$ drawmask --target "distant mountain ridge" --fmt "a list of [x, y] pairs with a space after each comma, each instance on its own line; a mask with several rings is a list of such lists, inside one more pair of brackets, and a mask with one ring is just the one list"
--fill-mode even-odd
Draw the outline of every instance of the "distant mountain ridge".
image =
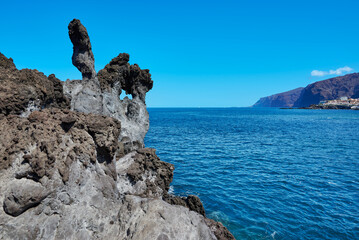
[[304, 88], [299, 88], [289, 91], [273, 95], [259, 99], [252, 107], [307, 107], [313, 104], [317, 104], [323, 100], [333, 100], [342, 97], [359, 98], [359, 73], [353, 73], [342, 76], [332, 78], [316, 82], [308, 85]]

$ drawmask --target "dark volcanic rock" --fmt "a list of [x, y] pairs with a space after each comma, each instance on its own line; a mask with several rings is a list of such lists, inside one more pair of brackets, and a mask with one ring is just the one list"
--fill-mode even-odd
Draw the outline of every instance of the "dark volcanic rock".
[[169, 194], [165, 194], [163, 197], [163, 200], [173, 205], [178, 205], [183, 206], [188, 208], [192, 211], [194, 211], [206, 217], [205, 210], [201, 201], [198, 196], [190, 195], [186, 197], [182, 197]]
[[82, 74], [84, 80], [91, 79], [95, 78], [96, 74], [94, 64], [94, 57], [91, 46], [90, 40], [86, 29], [81, 23], [79, 19], [73, 19], [68, 26], [69, 34], [71, 41], [73, 44], [73, 53], [72, 60], [73, 64], [77, 67]]
[[25, 69], [17, 70], [11, 58], [9, 59], [0, 53], [0, 113], [7, 115], [10, 114], [20, 114], [26, 111], [30, 112], [31, 110], [44, 108], [48, 107], [69, 108], [69, 100], [64, 96], [61, 82], [52, 73], [48, 78], [42, 73], [36, 70]]
[[207, 225], [209, 226], [211, 230], [215, 235], [218, 240], [235, 240], [234, 236], [230, 233], [226, 227], [224, 227], [222, 223], [214, 221], [214, 220], [206, 218], [205, 220]]
[[14, 65], [13, 60], [12, 58], [8, 58], [1, 53], [0, 54], [0, 68], [2, 69], [15, 70], [16, 68], [15, 63]]
[[354, 97], [358, 94], [359, 86], [359, 73], [352, 73], [354, 74], [349, 74], [321, 81], [319, 81], [309, 85], [303, 90], [299, 99], [295, 102], [294, 107], [308, 107], [313, 104], [317, 104], [323, 100], [332, 100], [337, 99], [344, 96], [349, 97]]
[[[118, 137], [120, 130], [120, 122], [112, 118], [90, 114], [77, 113], [66, 110], [54, 109], [46, 109], [42, 111], [36, 111], [30, 114], [29, 118], [23, 118], [13, 115], [7, 117], [3, 117], [0, 121], [0, 170], [8, 168], [18, 157], [22, 155], [24, 163], [28, 163], [31, 168], [18, 178], [27, 177], [38, 180], [45, 176], [51, 178], [54, 173], [54, 168], [56, 160], [62, 157], [62, 153], [68, 146], [58, 144], [64, 141], [63, 136], [68, 132], [73, 139], [72, 142], [77, 142], [76, 147], [72, 149], [73, 153], [66, 161], [59, 163], [62, 167], [57, 169], [66, 181], [69, 164], [69, 160], [73, 161], [76, 157], [87, 156], [94, 163], [96, 159], [107, 158], [113, 161], [118, 145]], [[63, 123], [72, 124], [71, 128], [63, 129]], [[109, 173], [115, 172], [114, 166], [110, 166]], [[35, 144], [35, 146], [31, 151], [26, 149], [30, 146]], [[98, 149], [102, 149], [102, 151], [95, 151]]]
[[161, 188], [162, 192], [168, 192], [169, 188], [171, 181], [172, 183], [174, 166], [172, 164], [161, 161], [155, 153], [155, 149], [148, 148], [138, 149], [134, 158], [135, 160], [128, 170], [127, 174], [132, 181], [135, 181], [142, 178], [142, 177], [139, 173], [143, 172], [148, 171], [154, 172], [158, 176], [154, 182], [147, 181], [147, 191], [151, 191], [152, 193], [156, 193], [155, 185]]
[[304, 88], [298, 88], [293, 90], [273, 95], [266, 97], [264, 97], [257, 101], [253, 106], [254, 107], [293, 107], [294, 103], [298, 100], [303, 89]]
[[102, 89], [107, 90], [114, 88], [116, 83], [120, 84], [120, 89], [119, 94], [121, 94], [121, 90], [125, 90], [126, 94], [131, 94], [133, 98], [138, 98], [144, 102], [145, 102], [145, 97], [147, 92], [152, 89], [153, 85], [153, 81], [151, 79], [151, 75], [148, 69], [141, 70], [137, 64], [131, 65], [128, 63], [129, 59], [129, 54], [125, 53], [120, 53], [116, 58], [112, 59], [110, 63], [106, 65], [104, 69], [100, 70], [98, 74], [98, 78]]
[[174, 167], [172, 164], [161, 161], [155, 153], [155, 149], [147, 148], [141, 148], [136, 151], [134, 151], [126, 156], [120, 158], [117, 162], [119, 178], [123, 178], [122, 186], [130, 185], [133, 186], [122, 191], [126, 194], [130, 194], [143, 197], [160, 197], [164, 194], [166, 194], [172, 181]]
[[[340, 110], [338, 109], [345, 110], [351, 110], [351, 106], [347, 105], [338, 105], [334, 104], [322, 105], [313, 104], [308, 107], [302, 107], [299, 109], [335, 109]], [[355, 108], [354, 110], [356, 110]]]

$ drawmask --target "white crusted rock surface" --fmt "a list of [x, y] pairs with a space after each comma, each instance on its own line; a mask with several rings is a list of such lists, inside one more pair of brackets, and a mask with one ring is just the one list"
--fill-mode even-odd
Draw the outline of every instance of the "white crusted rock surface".
[[174, 165], [161, 161], [156, 155], [154, 149], [140, 149], [119, 157], [121, 145], [118, 141], [120, 122], [112, 118], [57, 109], [47, 109], [33, 112], [27, 118], [13, 115], [2, 116], [0, 120], [0, 201], [2, 205], [0, 212], [0, 239], [147, 239], [216, 239], [204, 216], [183, 206], [170, 205], [161, 198], [166, 195], [173, 176]]

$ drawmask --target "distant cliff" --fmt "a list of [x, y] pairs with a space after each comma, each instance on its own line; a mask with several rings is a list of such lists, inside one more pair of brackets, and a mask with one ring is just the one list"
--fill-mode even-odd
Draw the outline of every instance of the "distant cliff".
[[269, 96], [261, 98], [252, 106], [255, 107], [292, 107], [294, 104], [298, 99], [300, 97], [301, 93], [304, 88], [300, 87], [293, 90]]
[[307, 107], [313, 104], [317, 104], [323, 100], [332, 100], [337, 99], [341, 97], [356, 97], [359, 93], [359, 73], [352, 73], [354, 74], [349, 74], [313, 83], [304, 88], [298, 100], [294, 103], [294, 107]]
[[253, 105], [253, 107], [308, 107], [313, 104], [317, 104], [323, 100], [332, 100], [337, 99], [341, 97], [359, 98], [359, 73], [353, 73], [329, 79], [320, 81], [310, 84], [304, 88], [299, 88], [289, 91], [262, 98]]

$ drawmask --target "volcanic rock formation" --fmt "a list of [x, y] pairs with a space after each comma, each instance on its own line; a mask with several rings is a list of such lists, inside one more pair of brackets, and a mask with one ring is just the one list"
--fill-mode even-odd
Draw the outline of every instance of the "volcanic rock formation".
[[31, 111], [47, 107], [56, 107], [65, 108], [69, 106], [69, 100], [63, 95], [63, 88], [60, 80], [56, 78], [54, 74], [52, 74], [47, 77], [42, 73], [36, 70], [24, 69], [18, 70], [12, 60], [7, 58], [0, 52], [0, 114], [21, 114], [26, 117]]
[[96, 77], [96, 73], [94, 65], [94, 57], [91, 46], [90, 40], [86, 29], [81, 23], [78, 19], [73, 19], [70, 23], [68, 27], [69, 31], [69, 35], [72, 43], [73, 43], [73, 54], [72, 59], [73, 65], [77, 67], [82, 74], [84, 80], [87, 79], [93, 79]]
[[[115, 58], [108, 64], [96, 76], [94, 68], [94, 59], [91, 47], [90, 40], [85, 27], [81, 24], [79, 20], [74, 19], [69, 25], [69, 32], [70, 38], [74, 45], [73, 63], [83, 74], [83, 80], [66, 81], [64, 84], [64, 90], [65, 94], [71, 101], [71, 110], [87, 113], [94, 113], [113, 117], [121, 121], [122, 126], [119, 140], [135, 148], [143, 147], [143, 140], [149, 128], [149, 116], [146, 107], [145, 101], [146, 93], [154, 86], [148, 69], [142, 70], [137, 64], [131, 65], [128, 63], [129, 59], [129, 54], [123, 53]], [[126, 97], [121, 100], [120, 97], [122, 90], [132, 95], [132, 100]]]
[[[79, 20], [73, 20], [69, 26], [70, 39], [74, 44], [73, 64], [83, 73], [83, 80], [68, 81], [62, 84], [53, 74], [48, 77], [36, 70], [17, 70], [12, 60], [0, 54], [0, 200], [2, 204], [0, 211], [0, 239], [198, 239], [235, 239], [222, 224], [206, 218], [202, 203], [197, 196], [180, 197], [169, 194], [168, 190], [173, 177], [174, 166], [159, 159], [153, 149], [143, 147], [143, 140], [149, 125], [145, 101], [146, 94], [152, 87], [153, 83], [148, 70], [142, 70], [136, 65], [129, 65], [129, 54], [120, 54], [96, 75], [93, 64], [94, 60], [87, 32]], [[132, 95], [132, 99], [118, 99], [122, 90]]]

